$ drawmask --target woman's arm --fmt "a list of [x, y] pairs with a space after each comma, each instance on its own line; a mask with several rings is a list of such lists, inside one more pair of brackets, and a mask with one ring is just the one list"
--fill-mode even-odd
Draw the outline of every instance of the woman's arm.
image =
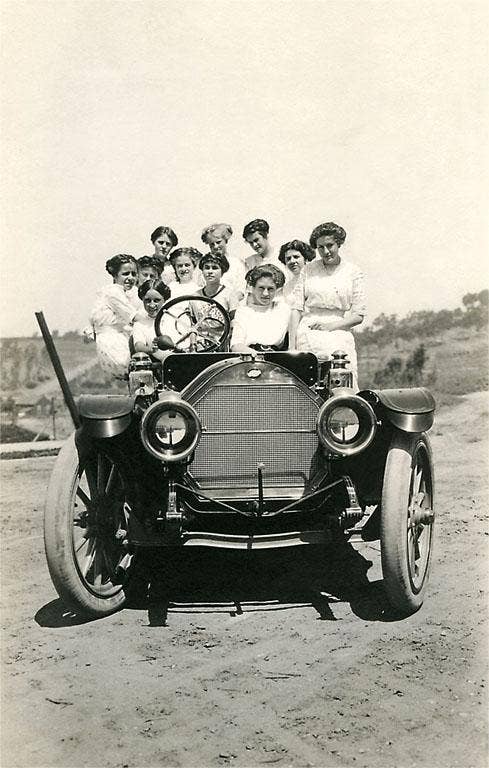
[[132, 338], [135, 352], [143, 352], [151, 355], [153, 351], [153, 346], [152, 341], [148, 337], [144, 323], [136, 319], [132, 329]]
[[136, 321], [133, 328], [133, 333], [132, 335], [135, 352], [143, 352], [150, 355], [153, 358], [160, 361], [164, 360], [172, 350], [160, 350], [158, 346], [156, 337], [150, 340], [145, 332], [144, 326]]
[[117, 320], [122, 324], [131, 324], [138, 310], [131, 301], [122, 287], [113, 283], [108, 289], [106, 295], [107, 301], [107, 305], [114, 314]]
[[293, 308], [291, 314], [289, 324], [289, 350], [296, 350], [296, 344], [297, 330], [301, 319], [304, 313], [300, 310]]
[[244, 344], [233, 344], [231, 347], [231, 352], [236, 353], [249, 355], [256, 356], [256, 351], [250, 347]]
[[364, 275], [357, 267], [353, 267], [353, 272], [351, 278], [351, 294], [352, 296], [350, 308], [345, 313], [343, 318], [336, 318], [314, 323], [310, 327], [311, 330], [322, 330], [326, 331], [343, 330], [348, 330], [357, 325], [361, 324], [366, 314], [366, 306], [364, 284]]
[[359, 324], [363, 321], [364, 317], [363, 315], [355, 312], [350, 311], [345, 313], [344, 318], [332, 318], [331, 320], [322, 322], [315, 322], [308, 327], [312, 330], [321, 330], [326, 331], [343, 330], [347, 330]]
[[306, 293], [305, 280], [305, 271], [303, 269], [296, 285], [290, 296], [291, 316], [290, 314], [288, 334], [289, 332], [289, 350], [297, 350], [297, 330], [300, 322], [304, 314], [305, 308]]
[[240, 296], [236, 290], [230, 289], [228, 297], [227, 306], [224, 308], [227, 310], [230, 320], [233, 321], [237, 309], [240, 301]]
[[234, 352], [242, 354], [254, 354], [255, 351], [250, 348], [246, 343], [247, 337], [247, 333], [246, 312], [243, 307], [238, 307], [235, 314], [232, 330], [232, 333], [230, 345], [231, 352]]
[[150, 355], [153, 358], [161, 362], [173, 351], [171, 350], [160, 350], [157, 345], [156, 340], [154, 338], [152, 345], [142, 341], [134, 341], [134, 346], [135, 352], [143, 352]]

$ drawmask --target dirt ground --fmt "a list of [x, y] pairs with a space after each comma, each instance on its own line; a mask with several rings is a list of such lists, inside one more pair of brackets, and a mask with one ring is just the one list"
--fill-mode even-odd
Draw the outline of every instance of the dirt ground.
[[441, 410], [431, 434], [437, 470], [437, 513], [436, 554], [427, 601], [416, 615], [400, 621], [386, 611], [382, 593], [378, 542], [336, 554], [303, 547], [259, 554], [189, 550], [167, 564], [172, 601], [165, 626], [150, 626], [146, 605], [136, 605], [106, 619], [84, 623], [66, 611], [51, 585], [43, 553], [42, 507], [53, 458], [2, 461], [2, 612], [3, 658], [1, 766], [101, 768], [256, 766], [377, 766], [482, 768], [487, 765], [488, 537], [488, 394], [467, 395], [455, 408]]

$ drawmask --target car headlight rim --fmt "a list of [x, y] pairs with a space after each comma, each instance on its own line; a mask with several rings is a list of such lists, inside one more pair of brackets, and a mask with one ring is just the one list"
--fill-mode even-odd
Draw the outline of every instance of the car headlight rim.
[[[189, 403], [178, 397], [171, 396], [154, 403], [144, 412], [141, 422], [141, 437], [144, 447], [152, 455], [163, 462], [179, 462], [186, 458], [193, 453], [199, 442], [202, 432], [201, 422], [195, 410]], [[164, 416], [170, 420], [179, 418], [178, 427], [175, 431], [175, 441], [172, 445], [173, 430], [170, 431], [169, 444], [165, 446], [161, 436], [164, 431]], [[183, 428], [184, 434], [180, 434]]]
[[[377, 418], [371, 405], [360, 397], [352, 393], [335, 395], [324, 403], [319, 410], [317, 421], [317, 432], [321, 443], [329, 452], [340, 457], [352, 456], [365, 450], [373, 441], [377, 428]], [[358, 427], [354, 435], [350, 436], [344, 435], [343, 439], [337, 438], [331, 426], [336, 412], [348, 410], [352, 411], [357, 420]]]

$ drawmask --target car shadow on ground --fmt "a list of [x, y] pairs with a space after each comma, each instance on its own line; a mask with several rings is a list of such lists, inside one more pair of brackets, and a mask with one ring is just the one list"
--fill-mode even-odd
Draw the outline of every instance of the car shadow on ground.
[[201, 549], [179, 549], [166, 554], [159, 550], [135, 564], [135, 586], [143, 588], [129, 604], [134, 608], [148, 607], [149, 624], [165, 625], [168, 613], [213, 609], [222, 611], [222, 604], [232, 604], [228, 611], [233, 615], [252, 610], [289, 610], [295, 607], [310, 606], [316, 610], [318, 620], [336, 621], [334, 604], [346, 601], [358, 617], [368, 621], [394, 621], [400, 617], [388, 606], [381, 581], [370, 582], [367, 573], [372, 564], [343, 539], [327, 547], [319, 546], [298, 547], [251, 552]]
[[[149, 550], [140, 553], [134, 558], [126, 608], [147, 611], [149, 625], [165, 626], [170, 613], [224, 612], [235, 617], [249, 611], [289, 610], [310, 606], [315, 610], [317, 620], [336, 621], [334, 604], [347, 602], [354, 614], [366, 621], [394, 621], [400, 618], [388, 605], [381, 581], [369, 582], [368, 571], [372, 564], [344, 540], [326, 546], [313, 546], [254, 551], [199, 548], [180, 548]], [[61, 600], [54, 600], [39, 610], [34, 618], [41, 626], [54, 628], [85, 623], [90, 620], [69, 611]]]
[[85, 624], [94, 620], [89, 617], [77, 614], [73, 610], [69, 609], [61, 599], [58, 598], [51, 601], [39, 609], [35, 615], [35, 620], [38, 625], [43, 627], [54, 628], [67, 627]]

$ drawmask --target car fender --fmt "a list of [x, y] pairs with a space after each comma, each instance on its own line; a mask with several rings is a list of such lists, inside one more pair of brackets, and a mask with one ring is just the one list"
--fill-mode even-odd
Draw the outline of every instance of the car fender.
[[78, 401], [78, 408], [81, 422], [80, 433], [93, 438], [109, 438], [119, 434], [126, 430], [132, 421], [135, 397], [124, 395], [82, 395]]
[[386, 419], [400, 430], [411, 433], [426, 431], [430, 429], [433, 423], [436, 404], [432, 394], [424, 387], [412, 388], [376, 390], [364, 390], [358, 394], [375, 406], [381, 419]]

